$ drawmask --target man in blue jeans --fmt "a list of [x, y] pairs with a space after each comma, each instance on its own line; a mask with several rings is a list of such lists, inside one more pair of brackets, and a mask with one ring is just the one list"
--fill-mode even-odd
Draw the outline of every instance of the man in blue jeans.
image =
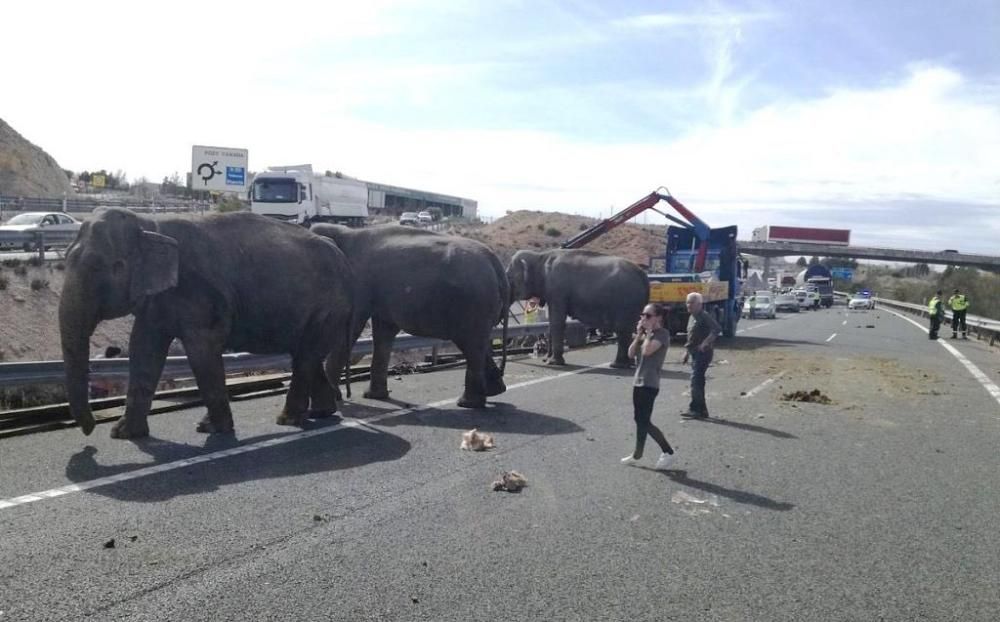
[[712, 315], [704, 310], [703, 298], [700, 293], [694, 292], [687, 295], [686, 304], [689, 315], [687, 330], [686, 352], [683, 361], [687, 362], [689, 358], [692, 366], [691, 381], [691, 401], [688, 410], [680, 415], [685, 418], [702, 419], [709, 417], [705, 396], [706, 372], [712, 361], [714, 354], [713, 344], [721, 332], [721, 327]]

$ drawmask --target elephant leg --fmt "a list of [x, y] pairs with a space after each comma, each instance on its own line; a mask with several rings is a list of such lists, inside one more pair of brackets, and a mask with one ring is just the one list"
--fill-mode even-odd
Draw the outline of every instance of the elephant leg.
[[556, 305], [550, 304], [549, 354], [547, 364], [551, 365], [560, 366], [566, 365], [564, 353], [566, 314], [565, 310]]
[[310, 395], [309, 418], [330, 418], [337, 412], [337, 403], [334, 386], [330, 382], [324, 370], [323, 360], [317, 360], [311, 365], [312, 375], [310, 389]]
[[487, 397], [495, 396], [504, 393], [507, 389], [500, 371], [494, 360], [492, 351], [488, 350], [485, 359], [484, 375], [485, 379], [485, 392]]
[[314, 359], [295, 353], [292, 359], [292, 375], [284, 407], [275, 422], [279, 425], [301, 425], [307, 420], [312, 381], [317, 365]]
[[631, 340], [629, 328], [623, 330], [620, 326], [616, 331], [617, 351], [615, 361], [611, 364], [611, 368], [626, 369], [633, 367], [633, 362], [628, 356], [628, 350]]
[[491, 353], [489, 338], [462, 343], [456, 343], [466, 360], [465, 390], [457, 403], [458, 406], [466, 408], [486, 408], [486, 395], [485, 366], [486, 355]]
[[189, 363], [195, 376], [201, 397], [207, 409], [207, 413], [197, 425], [196, 430], [202, 433], [228, 433], [234, 430], [233, 418], [226, 389], [225, 370], [222, 356], [224, 350], [223, 339], [214, 331], [203, 329], [182, 336], [182, 340]]
[[373, 355], [370, 376], [370, 385], [369, 390], [365, 392], [364, 397], [372, 399], [387, 399], [389, 395], [387, 384], [388, 367], [394, 339], [400, 329], [392, 323], [373, 316], [372, 321]]
[[130, 336], [129, 347], [129, 378], [125, 414], [112, 426], [110, 437], [121, 439], [147, 437], [149, 433], [147, 418], [155, 392], [161, 376], [172, 337], [149, 326], [144, 320], [137, 317]]

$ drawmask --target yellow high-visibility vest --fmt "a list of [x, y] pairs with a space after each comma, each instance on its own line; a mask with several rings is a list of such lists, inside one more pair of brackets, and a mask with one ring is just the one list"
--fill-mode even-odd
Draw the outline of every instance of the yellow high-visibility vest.
[[940, 302], [939, 298], [935, 296], [930, 300], [928, 308], [929, 312], [929, 315], [933, 317], [937, 315], [937, 307]]
[[953, 311], [962, 311], [967, 309], [969, 305], [966, 296], [962, 294], [957, 294], [959, 295], [954, 295], [949, 298], [948, 303], [950, 307]]

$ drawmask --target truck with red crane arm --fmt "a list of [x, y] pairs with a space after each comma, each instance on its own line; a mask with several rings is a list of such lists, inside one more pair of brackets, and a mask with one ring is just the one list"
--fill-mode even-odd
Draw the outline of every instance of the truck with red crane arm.
[[[740, 316], [740, 277], [746, 274], [746, 265], [741, 262], [736, 241], [737, 226], [712, 229], [665, 189], [661, 187], [623, 210], [585, 230], [562, 244], [562, 248], [571, 249], [579, 248], [647, 210], [653, 210], [675, 224], [667, 227], [665, 250], [665, 274], [649, 274], [650, 288], [650, 301], [668, 306], [667, 327], [671, 335], [686, 332], [688, 316], [685, 304], [687, 295], [694, 292], [702, 294], [706, 310], [718, 320], [726, 337], [734, 337]], [[681, 219], [656, 208], [662, 200], [681, 215]]]

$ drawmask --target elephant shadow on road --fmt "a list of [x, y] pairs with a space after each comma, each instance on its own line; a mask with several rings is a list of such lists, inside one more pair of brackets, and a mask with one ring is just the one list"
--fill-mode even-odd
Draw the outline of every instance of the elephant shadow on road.
[[484, 410], [427, 408], [379, 419], [372, 424], [380, 427], [407, 426], [423, 426], [464, 430], [475, 428], [492, 433], [507, 432], [519, 434], [540, 435], [569, 434], [583, 431], [582, 427], [569, 420], [554, 416], [528, 411], [504, 402], [490, 402], [490, 406]]
[[[229, 485], [252, 481], [338, 471], [401, 458], [411, 449], [410, 443], [399, 437], [379, 430], [344, 427], [327, 433], [254, 449], [245, 453], [183, 466], [121, 483], [113, 482], [91, 489], [91, 493], [122, 501], [159, 502], [182, 496], [214, 492]], [[209, 436], [202, 451], [192, 445], [149, 437], [132, 443], [154, 461], [100, 465], [97, 459], [98, 449], [89, 445], [69, 458], [64, 471], [71, 482], [82, 483], [194, 458], [210, 453], [225, 451], [282, 438], [286, 434], [269, 434], [238, 441], [234, 436], [218, 435]], [[313, 425], [310, 429], [318, 429], [323, 426]]]

